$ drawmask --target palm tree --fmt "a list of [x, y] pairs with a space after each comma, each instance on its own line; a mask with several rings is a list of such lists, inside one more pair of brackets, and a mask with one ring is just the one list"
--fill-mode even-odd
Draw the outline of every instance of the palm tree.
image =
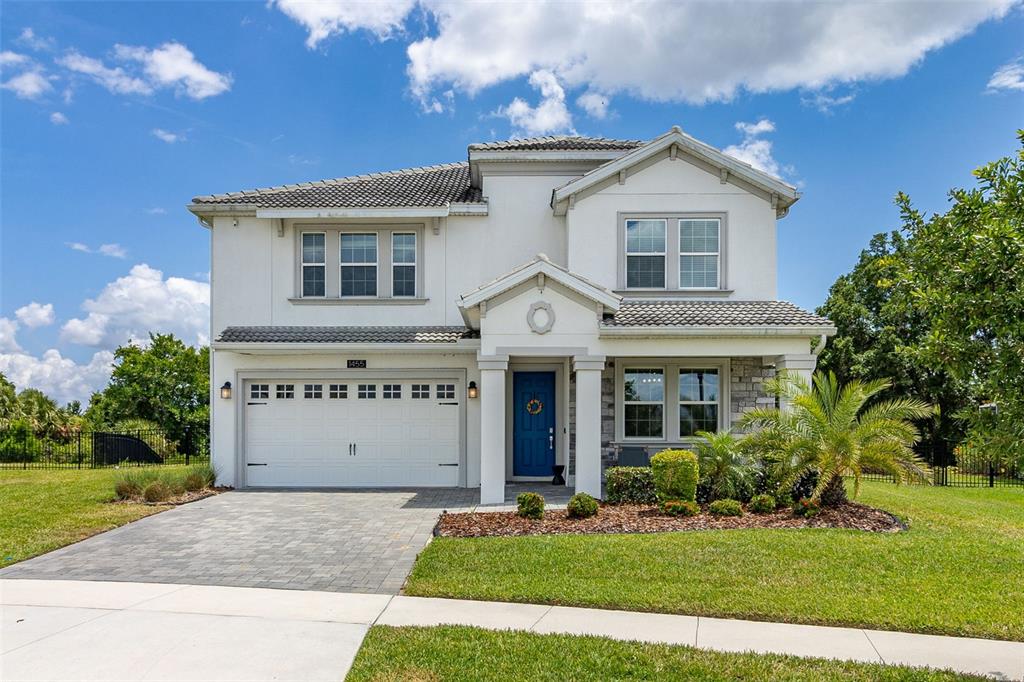
[[854, 478], [854, 497], [859, 491], [861, 478], [865, 470], [886, 472], [899, 482], [927, 480], [925, 466], [912, 449], [920, 437], [919, 429], [910, 421], [923, 419], [931, 415], [931, 406], [916, 399], [900, 398], [867, 404], [876, 396], [890, 386], [889, 380], [862, 381], [854, 380], [841, 387], [833, 372], [819, 373], [814, 374], [812, 387], [798, 377], [783, 374], [766, 383], [766, 388], [778, 396], [785, 405], [784, 409], [760, 408], [747, 413], [740, 421], [740, 427], [758, 429], [748, 437], [752, 446], [777, 453], [789, 472], [785, 482], [791, 484], [804, 474], [813, 471], [819, 476], [811, 498], [820, 502], [824, 491], [837, 486], [842, 497], [842, 476]]
[[696, 435], [701, 439], [696, 446], [701, 482], [706, 484], [711, 500], [730, 498], [739, 500], [753, 489], [758, 468], [757, 462], [748, 454], [747, 449], [729, 430], [717, 432], [698, 431]]

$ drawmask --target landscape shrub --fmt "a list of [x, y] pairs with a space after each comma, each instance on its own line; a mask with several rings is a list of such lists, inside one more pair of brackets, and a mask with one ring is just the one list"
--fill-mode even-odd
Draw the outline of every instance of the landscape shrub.
[[165, 501], [171, 496], [171, 492], [163, 482], [158, 480], [150, 483], [143, 489], [142, 494], [143, 498], [146, 502], [153, 503]]
[[115, 482], [115, 493], [118, 499], [124, 500], [133, 498], [141, 495], [142, 489], [137, 482], [138, 481], [121, 479]]
[[611, 504], [653, 504], [657, 502], [652, 467], [631, 467], [611, 467], [606, 470], [606, 501]]
[[699, 431], [695, 434], [701, 439], [695, 444], [699, 470], [698, 498], [702, 497], [709, 501], [719, 499], [733, 499], [748, 500], [754, 494], [761, 463], [754, 457], [746, 443], [726, 429], [719, 432]]
[[776, 506], [776, 502], [775, 498], [767, 494], [760, 494], [753, 497], [748, 504], [748, 508], [751, 512], [759, 514], [769, 513], [775, 510]]
[[818, 515], [820, 511], [820, 504], [810, 498], [801, 498], [793, 505], [793, 511], [794, 515], [808, 518], [812, 518]]
[[651, 467], [656, 493], [659, 500], [674, 500], [695, 501], [698, 476], [698, 466], [696, 454], [688, 450], [676, 450], [668, 449], [655, 454], [651, 459]]
[[7, 463], [19, 463], [36, 461], [41, 453], [43, 444], [41, 440], [36, 438], [30, 425], [26, 420], [16, 419], [11, 422], [9, 427], [3, 433], [3, 437], [0, 441], [0, 462]]
[[732, 516], [736, 517], [744, 515], [741, 503], [737, 500], [731, 499], [721, 499], [711, 503], [708, 508], [709, 513], [716, 516]]
[[197, 492], [204, 489], [207, 485], [203, 476], [196, 472], [190, 472], [185, 475], [183, 483], [185, 490], [189, 492]]
[[700, 507], [696, 502], [684, 500], [666, 500], [661, 505], [661, 509], [664, 514], [671, 516], [695, 516], [700, 513]]
[[567, 514], [569, 518], [587, 518], [597, 515], [599, 506], [597, 500], [588, 494], [580, 492], [573, 495], [570, 499], [567, 505]]
[[216, 478], [216, 471], [213, 466], [207, 463], [202, 464], [192, 465], [187, 471], [187, 475], [197, 475], [203, 482], [203, 487], [211, 487], [214, 485]]
[[818, 482], [819, 476], [817, 471], [812, 469], [805, 471], [797, 477], [791, 488], [790, 493], [792, 499], [798, 501], [803, 499], [812, 497]]
[[543, 518], [545, 502], [543, 496], [537, 493], [529, 492], [525, 492], [517, 495], [517, 514], [522, 517], [530, 519], [538, 520]]

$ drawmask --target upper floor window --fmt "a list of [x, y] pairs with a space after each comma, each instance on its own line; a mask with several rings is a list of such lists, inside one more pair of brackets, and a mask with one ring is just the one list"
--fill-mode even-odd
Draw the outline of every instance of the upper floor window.
[[396, 297], [414, 297], [416, 293], [416, 257], [417, 253], [415, 233], [392, 233], [392, 295]]
[[377, 296], [377, 233], [342, 233], [340, 239], [341, 281], [341, 296]]
[[665, 281], [666, 239], [666, 220], [656, 219], [626, 220], [626, 288], [663, 288], [667, 285]]
[[302, 233], [302, 296], [307, 297], [323, 297], [326, 293], [326, 233]]
[[720, 219], [679, 219], [679, 288], [710, 289], [719, 289]]
[[618, 285], [620, 289], [651, 290], [682, 290], [705, 291], [725, 289], [724, 260], [726, 213], [693, 214], [680, 212], [650, 216], [626, 216], [620, 224], [620, 237], [624, 248], [620, 251]]

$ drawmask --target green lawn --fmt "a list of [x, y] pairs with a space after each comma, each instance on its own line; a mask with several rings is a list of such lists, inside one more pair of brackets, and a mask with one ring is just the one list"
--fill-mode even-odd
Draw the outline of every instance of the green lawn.
[[0, 470], [0, 568], [27, 559], [168, 508], [164, 506], [150, 506], [139, 504], [108, 504], [114, 498], [113, 485], [120, 471], [112, 469], [91, 470]]
[[539, 680], [624, 680], [628, 679], [665, 680], [814, 680], [915, 681], [978, 680], [982, 678], [929, 670], [772, 655], [738, 654], [704, 651], [689, 647], [620, 642], [602, 638], [506, 631], [496, 632], [467, 627], [399, 628], [379, 626], [371, 628], [347, 678], [348, 682], [376, 681]]
[[467, 539], [437, 538], [419, 555], [405, 592], [413, 595], [574, 605], [806, 623], [831, 624], [1024, 641], [1024, 491], [1017, 489], [957, 489], [865, 483], [859, 501], [890, 510], [910, 522], [910, 530], [896, 535], [831, 529], [702, 531], [644, 535], [594, 535]]

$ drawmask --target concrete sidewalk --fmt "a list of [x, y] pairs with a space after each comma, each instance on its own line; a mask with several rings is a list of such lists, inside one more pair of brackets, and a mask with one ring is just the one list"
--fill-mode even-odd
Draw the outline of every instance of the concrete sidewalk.
[[724, 651], [751, 651], [945, 668], [1003, 679], [1024, 680], [1024, 643], [863, 630], [592, 609], [379, 595], [206, 586], [42, 580], [0, 580], [0, 680], [90, 679], [97, 680], [203, 679], [208, 680], [343, 679], [370, 625], [418, 625], [461, 624], [493, 629], [518, 629], [536, 632], [598, 635], [616, 639], [688, 645]]

